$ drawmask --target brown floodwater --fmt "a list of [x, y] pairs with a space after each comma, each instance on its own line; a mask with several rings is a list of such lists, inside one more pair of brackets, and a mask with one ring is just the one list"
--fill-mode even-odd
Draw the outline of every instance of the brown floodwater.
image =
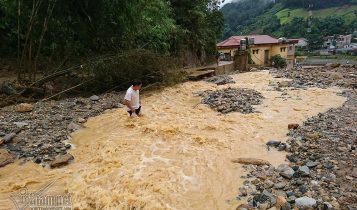
[[[73, 206], [79, 209], [131, 209], [175, 209], [180, 210], [195, 209], [199, 210], [207, 209], [214, 210], [235, 209], [238, 202], [234, 199], [243, 181], [239, 178], [245, 174], [240, 164], [231, 163], [231, 159], [240, 157], [261, 158], [269, 161], [275, 166], [285, 161], [285, 153], [272, 150], [268, 151], [265, 142], [272, 139], [285, 141], [289, 123], [301, 123], [309, 117], [334, 107], [339, 107], [345, 102], [345, 98], [335, 95], [342, 90], [335, 88], [322, 89], [314, 88], [303, 90], [287, 90], [289, 98], [274, 90], [268, 83], [278, 81], [267, 72], [254, 72], [234, 75], [235, 84], [219, 86], [202, 81], [185, 83], [144, 95], [142, 99], [143, 117], [129, 118], [125, 109], [110, 110], [99, 116], [89, 119], [84, 128], [72, 134], [71, 142], [75, 147], [68, 151], [75, 156], [74, 162], [66, 167], [52, 170], [30, 162], [23, 164], [17, 162], [0, 169], [0, 209], [14, 209], [9, 196], [24, 187], [34, 191], [50, 181], [54, 181], [54, 185], [50, 188], [50, 193], [59, 194], [67, 192], [72, 193]], [[250, 114], [232, 113], [224, 115], [212, 110], [207, 105], [198, 104], [202, 98], [195, 96], [194, 92], [225, 87], [251, 88], [261, 92], [265, 98], [263, 104], [256, 107], [258, 112]]]

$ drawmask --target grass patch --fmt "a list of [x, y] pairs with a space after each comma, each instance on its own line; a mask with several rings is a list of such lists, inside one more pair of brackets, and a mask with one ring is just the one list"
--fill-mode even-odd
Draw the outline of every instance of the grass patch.
[[[352, 22], [356, 19], [356, 15], [354, 13], [357, 9], [357, 5], [350, 5], [352, 6], [345, 5], [347, 6], [338, 7], [334, 7], [323, 9], [317, 10], [313, 10], [313, 16], [316, 17], [322, 18], [333, 15], [340, 16], [342, 16], [344, 20], [348, 23]], [[281, 10], [275, 14], [280, 20], [281, 24], [284, 24], [289, 22], [295, 17], [300, 17], [307, 18], [309, 15], [309, 11], [305, 9], [301, 8], [295, 9], [290, 9], [289, 8]], [[289, 13], [290, 11], [290, 15], [289, 17]]]

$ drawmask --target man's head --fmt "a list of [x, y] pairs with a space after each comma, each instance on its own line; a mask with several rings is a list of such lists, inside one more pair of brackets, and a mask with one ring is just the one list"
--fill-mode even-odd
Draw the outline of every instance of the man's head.
[[136, 79], [134, 80], [133, 80], [131, 84], [133, 89], [136, 90], [140, 90], [142, 85], [142, 82], [140, 80]]

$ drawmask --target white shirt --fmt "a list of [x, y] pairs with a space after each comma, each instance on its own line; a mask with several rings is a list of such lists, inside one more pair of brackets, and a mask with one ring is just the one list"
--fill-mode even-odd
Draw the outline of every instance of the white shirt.
[[[131, 85], [131, 87], [127, 90], [125, 97], [124, 98], [124, 99], [130, 102], [130, 106], [135, 109], [138, 109], [140, 107], [139, 94], [139, 90], [134, 90]], [[130, 111], [129, 107], [128, 110], [129, 111]]]

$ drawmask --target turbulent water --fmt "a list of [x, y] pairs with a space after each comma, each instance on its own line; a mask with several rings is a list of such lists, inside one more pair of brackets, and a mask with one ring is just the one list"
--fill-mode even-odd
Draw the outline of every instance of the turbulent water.
[[242, 183], [241, 177], [244, 173], [240, 165], [231, 163], [231, 159], [241, 157], [261, 158], [269, 161], [274, 165], [284, 162], [285, 153], [266, 149], [265, 142], [272, 139], [285, 140], [288, 123], [301, 123], [308, 117], [342, 105], [346, 98], [335, 95], [340, 91], [336, 88], [321, 89], [293, 90], [287, 91], [289, 98], [282, 96], [282, 92], [272, 90], [268, 83], [275, 80], [267, 71], [234, 75], [235, 84], [221, 86], [217, 88], [233, 87], [254, 89], [262, 93], [265, 98], [263, 104], [257, 107], [257, 113], [249, 114], [233, 113], [224, 115], [212, 110], [205, 105], [199, 104], [201, 98], [195, 96], [194, 92], [217, 89], [216, 85], [204, 82], [187, 82], [174, 87], [144, 95], [142, 102], [144, 116], [140, 118], [129, 118], [124, 109], [111, 110], [102, 115], [88, 120], [85, 128], [73, 134], [71, 142], [76, 147], [68, 152], [75, 156], [74, 162], [67, 167], [51, 170], [29, 162], [25, 164], [15, 163], [0, 169], [0, 209], [9, 209], [14, 208], [9, 196], [25, 186], [31, 191], [39, 188], [50, 181], [54, 181], [50, 194], [72, 193], [73, 206], [79, 209], [135, 209], [192, 209], [235, 209], [238, 203], [235, 198]]

